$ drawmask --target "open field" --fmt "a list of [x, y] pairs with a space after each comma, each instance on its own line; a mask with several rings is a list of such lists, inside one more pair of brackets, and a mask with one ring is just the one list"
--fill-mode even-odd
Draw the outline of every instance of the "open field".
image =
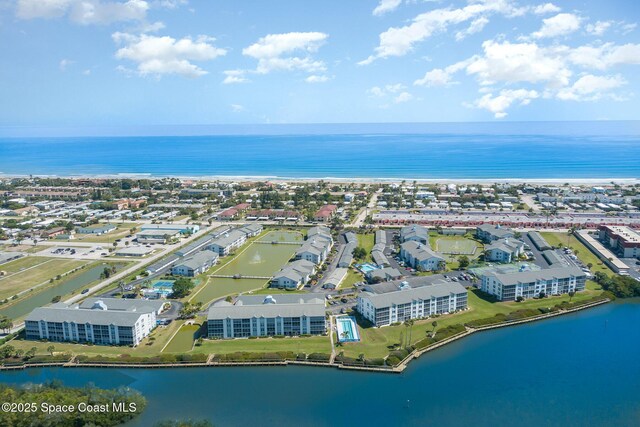
[[567, 233], [557, 232], [540, 232], [541, 235], [550, 245], [555, 246], [569, 247], [576, 253], [577, 250], [577, 257], [585, 264], [592, 263], [591, 271], [594, 273], [599, 271], [608, 274], [613, 274], [613, 271], [608, 268], [600, 259], [585, 246], [572, 235], [568, 235]]
[[116, 240], [124, 237], [129, 234], [131, 229], [140, 225], [136, 223], [111, 223], [117, 227], [116, 229], [108, 233], [102, 235], [80, 234], [75, 234], [75, 238], [70, 242], [77, 241], [92, 243], [107, 243], [112, 244]]
[[8, 275], [16, 273], [21, 271], [38, 265], [51, 260], [55, 258], [38, 257], [32, 256], [26, 256], [13, 261], [0, 265], [0, 270], [5, 271]]
[[[0, 278], [0, 299], [10, 298], [18, 293], [29, 289], [40, 284], [44, 284], [50, 280], [75, 268], [89, 263], [89, 261], [84, 261], [68, 259], [58, 259], [42, 258], [44, 261], [29, 268]], [[17, 260], [13, 262], [23, 262], [23, 260]]]
[[[431, 333], [433, 329], [432, 322], [437, 321], [436, 329], [455, 324], [463, 324], [472, 320], [491, 317], [499, 313], [508, 313], [520, 309], [531, 308], [550, 307], [563, 301], [569, 301], [569, 295], [528, 300], [520, 303], [510, 302], [506, 303], [498, 302], [491, 302], [485, 299], [480, 291], [474, 290], [468, 292], [468, 300], [469, 310], [462, 312], [416, 322], [412, 328], [411, 335], [412, 344], [424, 338], [427, 332]], [[369, 358], [378, 358], [385, 357], [389, 351], [388, 347], [400, 342], [400, 335], [408, 333], [408, 329], [403, 325], [378, 328], [369, 327], [365, 328], [358, 326], [362, 341], [355, 343], [346, 343], [336, 351], [344, 351], [345, 355], [351, 357], [358, 357], [362, 352]], [[570, 301], [577, 302], [586, 300], [599, 293], [591, 289], [577, 294]]]

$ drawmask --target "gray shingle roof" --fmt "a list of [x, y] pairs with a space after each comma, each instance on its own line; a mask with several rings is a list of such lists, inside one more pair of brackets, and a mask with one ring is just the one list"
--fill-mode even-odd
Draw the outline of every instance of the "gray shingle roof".
[[433, 258], [438, 258], [444, 260], [444, 259], [441, 255], [434, 251], [427, 245], [419, 243], [415, 241], [409, 241], [402, 244], [401, 248], [411, 255], [411, 256], [419, 261], [426, 260]]
[[177, 264], [175, 267], [183, 266], [194, 270], [202, 267], [213, 261], [214, 261], [218, 258], [218, 254], [212, 251], [208, 250], [203, 251], [199, 252], [192, 256]]
[[271, 295], [272, 299], [267, 296], [244, 296], [238, 297], [235, 305], [224, 301], [218, 302], [210, 307], [208, 313], [208, 320], [224, 319], [228, 318], [237, 319], [257, 317], [273, 318], [276, 317], [299, 317], [303, 316], [312, 317], [325, 317], [325, 305], [324, 294], [310, 293], [308, 294], [275, 294]]
[[[447, 296], [453, 294], [466, 294], [466, 289], [458, 283], [445, 281], [439, 274], [435, 276], [424, 276], [408, 278], [379, 284], [366, 286], [364, 291], [360, 296], [369, 300], [375, 308], [381, 308], [388, 307], [392, 305], [404, 304], [419, 299], [426, 300], [439, 297]], [[406, 289], [399, 288], [405, 283]]]

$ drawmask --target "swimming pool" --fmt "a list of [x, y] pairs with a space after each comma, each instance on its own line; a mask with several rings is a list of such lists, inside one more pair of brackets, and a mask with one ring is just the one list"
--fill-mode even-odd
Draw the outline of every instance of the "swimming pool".
[[365, 264], [361, 264], [357, 265], [357, 268], [360, 270], [365, 274], [371, 271], [378, 269], [379, 267], [373, 264], [369, 263], [363, 263]]
[[355, 342], [360, 341], [360, 339], [356, 323], [355, 318], [348, 316], [341, 316], [336, 319], [338, 338], [339, 342]]
[[153, 291], [165, 297], [172, 293], [174, 281], [166, 280], [162, 280], [154, 283], [152, 286]]

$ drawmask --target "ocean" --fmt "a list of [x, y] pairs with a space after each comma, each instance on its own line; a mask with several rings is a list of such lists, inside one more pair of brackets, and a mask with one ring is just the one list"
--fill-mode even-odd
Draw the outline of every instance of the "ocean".
[[126, 385], [141, 391], [148, 399], [148, 405], [142, 416], [131, 422], [130, 426], [150, 426], [161, 420], [173, 418], [209, 419], [216, 426], [398, 426], [504, 426], [535, 427], [544, 426], [583, 427], [640, 426], [640, 300], [611, 303], [591, 309], [538, 322], [478, 333], [426, 354], [411, 363], [403, 374], [393, 374], [345, 371], [331, 368], [288, 366], [284, 367], [136, 369], [52, 368], [0, 372], [0, 382], [15, 384], [35, 383], [56, 379], [70, 386], [82, 386], [92, 382], [100, 387], [116, 387]]
[[268, 127], [251, 128], [249, 134], [226, 129], [228, 134], [215, 134], [212, 130], [195, 128], [181, 130], [185, 135], [122, 136], [117, 134], [106, 136], [0, 136], [0, 173], [7, 175], [109, 176], [118, 175], [208, 177], [423, 179], [428, 180], [465, 179], [469, 180], [548, 179], [640, 179], [640, 122], [586, 123], [495, 124], [397, 125], [385, 127], [381, 125], [292, 127], [280, 126], [272, 133]]

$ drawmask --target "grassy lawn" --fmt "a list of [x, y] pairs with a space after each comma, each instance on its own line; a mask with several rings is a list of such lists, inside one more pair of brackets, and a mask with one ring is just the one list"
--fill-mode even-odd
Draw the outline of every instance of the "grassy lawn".
[[329, 336], [312, 336], [314, 337], [288, 338], [270, 338], [248, 339], [222, 340], [204, 340], [203, 345], [194, 347], [193, 353], [220, 354], [239, 352], [255, 352], [260, 353], [264, 352], [287, 351], [292, 351], [296, 353], [303, 352], [308, 354], [316, 352], [328, 354], [331, 353], [331, 345]]
[[370, 233], [368, 234], [357, 234], [358, 241], [358, 245], [366, 250], [367, 254], [365, 260], [367, 262], [372, 262], [371, 255], [371, 251], [375, 243], [375, 233]]
[[20, 292], [28, 289], [37, 285], [43, 284], [59, 275], [63, 274], [75, 268], [89, 263], [89, 261], [84, 261], [68, 259], [49, 259], [43, 258], [46, 260], [32, 268], [12, 274], [0, 278], [0, 299], [8, 298]]
[[124, 237], [130, 233], [131, 228], [138, 228], [140, 224], [134, 223], [111, 223], [117, 227], [116, 229], [108, 233], [101, 235], [81, 234], [77, 233], [74, 240], [70, 242], [79, 241], [93, 243], [107, 243], [112, 244], [116, 240]]
[[5, 271], [9, 275], [34, 266], [41, 264], [55, 258], [42, 257], [30, 256], [26, 256], [18, 259], [1, 265], [0, 270]]
[[201, 323], [195, 324], [183, 325], [169, 343], [163, 350], [164, 353], [186, 353], [192, 350], [195, 340], [201, 327]]
[[558, 245], [571, 248], [577, 255], [580, 260], [585, 264], [592, 264], [591, 272], [594, 273], [598, 271], [608, 274], [614, 273], [594, 254], [585, 246], [572, 235], [562, 232], [540, 232], [541, 236], [552, 246], [557, 247]]
[[[540, 300], [532, 299], [520, 303], [510, 302], [492, 302], [483, 298], [481, 292], [475, 290], [468, 293], [468, 300], [469, 310], [462, 312], [416, 322], [411, 330], [412, 344], [422, 339], [433, 330], [432, 322], [436, 320], [438, 328], [456, 324], [463, 324], [472, 320], [490, 317], [501, 312], [505, 314], [519, 309], [530, 308], [550, 307], [563, 301], [569, 301], [569, 296], [548, 297]], [[362, 341], [355, 343], [344, 343], [341, 347], [337, 347], [337, 351], [344, 351], [345, 356], [356, 357], [363, 353], [369, 358], [378, 358], [385, 357], [389, 351], [389, 347], [401, 342], [399, 335], [408, 333], [408, 329], [404, 326], [389, 326], [381, 328], [365, 327], [358, 325]], [[587, 300], [599, 292], [588, 290], [577, 294], [570, 300], [573, 302]]]
[[364, 281], [363, 275], [352, 268], [349, 268], [346, 276], [339, 286], [339, 289], [346, 289], [351, 288], [353, 284]]

